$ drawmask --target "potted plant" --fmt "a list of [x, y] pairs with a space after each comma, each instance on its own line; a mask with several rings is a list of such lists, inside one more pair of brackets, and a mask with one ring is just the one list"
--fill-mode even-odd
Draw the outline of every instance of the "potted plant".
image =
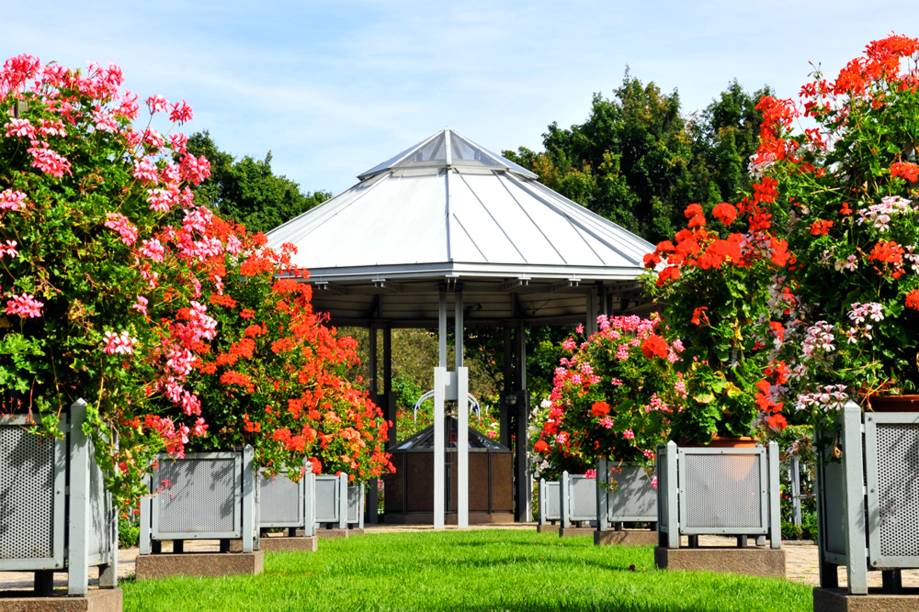
[[[256, 481], [253, 470], [259, 470], [262, 476], [286, 478], [298, 483], [302, 478], [304, 461], [310, 462], [310, 474], [348, 471], [360, 481], [380, 475], [388, 466], [388, 455], [383, 451], [388, 427], [378, 407], [349, 379], [350, 369], [357, 361], [354, 339], [339, 336], [312, 307], [305, 271], [290, 268], [290, 249], [275, 251], [265, 245], [264, 235], [248, 235], [243, 227], [230, 225], [212, 216], [205, 220], [209, 237], [228, 245], [225, 255], [211, 260], [204, 271], [216, 286], [208, 296], [215, 334], [209, 341], [207, 354], [195, 362], [189, 377], [209, 430], [187, 446], [194, 452], [177, 459], [161, 458], [159, 470], [172, 470], [171, 464], [185, 464], [182, 473], [190, 476], [181, 482], [156, 475], [150, 482], [157, 499], [150, 501], [146, 537], [150, 551], [158, 540], [221, 539], [223, 549], [229, 548], [229, 539], [241, 539], [244, 553], [257, 547], [259, 519], [246, 520], [257, 508], [246, 505], [248, 481]], [[221, 494], [212, 500], [211, 514], [226, 519], [227, 530], [213, 530], [214, 519], [198, 504], [199, 515], [185, 507], [183, 500], [196, 500], [195, 490], [204, 488]], [[157, 532], [167, 515], [183, 522], [183, 529]], [[241, 449], [251, 448], [251, 458], [236, 456]], [[324, 489], [321, 475], [316, 481], [317, 497]], [[245, 472], [238, 478], [229, 466], [237, 466]], [[225, 468], [216, 468], [216, 460], [228, 462]]]
[[[169, 368], [167, 354], [180, 353], [194, 357], [197, 349], [176, 333], [179, 313], [193, 304], [197, 285], [190, 269], [202, 256], [177, 240], [180, 233], [171, 225], [176, 214], [195, 214], [190, 188], [207, 176], [207, 160], [186, 155], [182, 133], [167, 138], [149, 126], [141, 132], [133, 127], [139, 112], [137, 96], [121, 89], [123, 77], [118, 66], [94, 66], [82, 72], [24, 55], [8, 58], [0, 71], [0, 300], [0, 401], [5, 433], [43, 450], [31, 458], [46, 463], [32, 466], [34, 474], [55, 474], [41, 483], [17, 475], [17, 447], [6, 447], [0, 455], [0, 471], [12, 490], [53, 500], [19, 508], [35, 514], [31, 521], [4, 522], [4, 536], [14, 549], [30, 538], [26, 532], [37, 523], [48, 527], [52, 565], [25, 557], [2, 560], [0, 569], [71, 571], [70, 594], [86, 593], [85, 556], [76, 568], [60, 553], [69, 522], [73, 548], [85, 547], [90, 538], [109, 543], [96, 562], [113, 568], [117, 537], [95, 533], [96, 526], [111, 525], [112, 495], [119, 504], [138, 497], [150, 459], [163, 449], [179, 450], [196, 417], [178, 411], [182, 418], [158, 419], [164, 405], [159, 401], [168, 380], [181, 391], [186, 378]], [[167, 123], [182, 124], [192, 116], [187, 104], [152, 96], [146, 102], [151, 115], [163, 114]], [[90, 510], [84, 509], [76, 482], [92, 489]], [[104, 573], [103, 586], [114, 586], [114, 570]], [[71, 482], [69, 491], [56, 485], [58, 477]], [[50, 588], [49, 574], [40, 574], [37, 581]]]
[[[919, 536], [909, 512], [919, 501], [912, 477], [919, 465], [906, 450], [919, 444], [919, 264], [919, 169], [916, 146], [919, 136], [919, 93], [914, 86], [919, 75], [919, 40], [896, 34], [869, 44], [862, 55], [849, 62], [832, 81], [819, 73], [802, 87], [800, 101], [765, 99], [759, 103], [766, 119], [754, 163], [777, 182], [777, 193], [790, 213], [784, 230], [801, 261], [790, 274], [801, 302], [790, 325], [785, 358], [792, 364], [784, 393], [799, 413], [817, 426], [822, 586], [836, 587], [836, 565], [849, 567], [849, 593], [867, 593], [866, 569], [883, 570], [885, 587], [898, 590], [900, 568], [919, 568]], [[800, 133], [791, 130], [792, 121], [802, 115], [812, 126]]]
[[681, 398], [671, 420], [670, 443], [659, 448], [657, 468], [661, 547], [679, 548], [681, 535], [690, 536], [690, 546], [696, 546], [702, 534], [735, 535], [739, 546], [746, 545], [747, 536], [769, 536], [773, 548], [780, 548], [778, 451], [774, 442], [765, 447], [752, 436], [787, 426], [782, 403], [776, 400], [776, 386], [785, 383], [786, 367], [774, 360], [778, 342], [784, 334], [785, 311], [793, 305], [785, 279], [795, 260], [786, 242], [773, 227], [783, 219], [783, 211], [776, 203], [776, 181], [768, 176], [754, 183], [752, 192], [734, 203], [721, 202], [708, 211], [698, 204], [691, 204], [684, 210], [688, 225], [646, 257], [649, 293], [661, 304], [665, 322], [687, 347], [678, 366], [681, 376]]
[[[597, 482], [586, 486], [580, 482], [585, 476], [570, 476], [564, 471], [560, 491], [562, 498], [562, 524], [588, 516], [597, 522], [599, 531], [605, 531], [609, 523], [656, 522], [656, 502], [650, 473], [656, 445], [666, 438], [682, 384], [672, 365], [679, 360], [683, 347], [679, 340], [668, 341], [658, 317], [644, 319], [634, 316], [598, 317], [598, 331], [585, 338], [568, 337], [563, 343], [565, 355], [556, 369], [541, 434], [533, 449], [561, 461], [591, 466]], [[589, 492], [592, 498], [577, 499]]]

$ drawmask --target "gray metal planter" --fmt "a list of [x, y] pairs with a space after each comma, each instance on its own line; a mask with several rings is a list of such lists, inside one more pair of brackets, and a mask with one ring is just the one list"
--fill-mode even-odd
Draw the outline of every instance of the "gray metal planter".
[[88, 567], [99, 566], [101, 587], [115, 587], [117, 583], [117, 515], [110, 494], [105, 490], [103, 474], [95, 461], [93, 447], [82, 431], [87, 405], [81, 400], [72, 405], [68, 414], [62, 415], [61, 429], [66, 437], [57, 441], [28, 432], [29, 421], [26, 416], [0, 416], [0, 571], [35, 571], [36, 590], [44, 594], [52, 589], [52, 571], [68, 571], [68, 594], [85, 595], [88, 588]]
[[596, 520], [596, 486], [593, 479], [581, 474], [572, 475], [565, 471], [559, 481], [548, 481], [540, 478], [539, 485], [539, 502], [538, 523], [543, 526], [548, 522], [559, 521], [562, 528], [569, 528], [572, 522], [592, 521]]
[[[850, 401], [840, 413], [835, 430], [819, 432], [817, 439], [818, 451], [817, 488], [819, 521], [820, 580], [823, 587], [838, 587], [837, 566], [846, 565], [848, 574], [848, 591], [852, 594], [868, 594], [867, 571], [882, 570], [886, 590], [898, 591], [901, 587], [900, 569], [919, 568], [919, 413], [907, 412], [864, 413], [856, 403]], [[842, 447], [842, 456], [838, 459], [832, 456], [834, 441]]]
[[597, 467], [597, 476], [596, 515], [599, 530], [606, 531], [610, 524], [635, 523], [635, 522], [654, 523], [658, 520], [657, 509], [657, 492], [652, 485], [651, 478], [642, 466], [631, 464], [614, 465], [602, 460]]
[[259, 525], [260, 529], [271, 528], [284, 528], [291, 530], [302, 529], [306, 538], [315, 535], [316, 495], [316, 479], [311, 470], [311, 464], [307, 463], [305, 472], [297, 483], [284, 474], [278, 474], [270, 478], [262, 472], [259, 479]]
[[342, 473], [338, 475], [321, 475], [315, 476], [315, 489], [316, 493], [315, 512], [315, 520], [317, 524], [333, 524], [342, 529], [346, 529], [350, 525], [355, 525], [359, 528], [364, 528], [364, 514], [365, 496], [363, 484], [348, 486], [348, 474]]
[[561, 520], [560, 489], [560, 481], [547, 481], [541, 478], [539, 481], [538, 498], [538, 525], [544, 525], [548, 522], [554, 523]]
[[158, 553], [161, 541], [168, 540], [181, 544], [184, 540], [205, 539], [222, 540], [222, 549], [229, 550], [229, 540], [242, 540], [242, 552], [250, 552], [258, 548], [257, 490], [253, 465], [253, 450], [248, 446], [240, 451], [197, 453], [189, 453], [181, 460], [162, 454], [150, 478], [151, 494], [141, 503], [140, 542], [140, 554]]
[[739, 541], [746, 536], [769, 537], [773, 549], [781, 548], [779, 508], [779, 447], [771, 441], [767, 448], [759, 444], [754, 448], [679, 447], [672, 441], [665, 445], [659, 445], [657, 451], [658, 505], [658, 527], [661, 547], [680, 548], [680, 535], [690, 536], [693, 543], [697, 535], [736, 535]]
[[[609, 524], [640, 522], [653, 523], [657, 521], [657, 495], [645, 470], [637, 465], [610, 466], [605, 462], [599, 462], [597, 471], [599, 478], [590, 478], [582, 474], [575, 475], [563, 472], [560, 481], [539, 480], [539, 524], [558, 521], [566, 528], [573, 522], [593, 522], [602, 530], [606, 530]], [[610, 481], [602, 477], [605, 472], [614, 481], [616, 485], [610, 486]]]

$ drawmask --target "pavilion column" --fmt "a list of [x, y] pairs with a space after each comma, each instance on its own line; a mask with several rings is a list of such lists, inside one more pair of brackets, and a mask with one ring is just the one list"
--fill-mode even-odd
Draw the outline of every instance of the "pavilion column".
[[529, 398], [527, 390], [526, 371], [526, 364], [527, 360], [525, 327], [522, 322], [517, 325], [516, 385], [517, 389], [516, 404], [516, 443], [515, 447], [516, 469], [515, 479], [516, 499], [516, 521], [521, 522], [529, 521], [531, 517], [530, 489], [531, 485], [528, 461], [528, 434]]
[[392, 426], [389, 431], [387, 448], [395, 444], [397, 440], [397, 436], [395, 406], [395, 399], [392, 387], [393, 378], [392, 369], [392, 326], [388, 322], [383, 329], [383, 384], [384, 388], [383, 397], [383, 402], [384, 418], [392, 422]]
[[[369, 332], [369, 339], [368, 380], [371, 399], [378, 405], [380, 401], [378, 393], [379, 386], [377, 373], [378, 369], [378, 329], [375, 323], [370, 325]], [[364, 519], [366, 523], [374, 524], [378, 523], [378, 479], [371, 479], [366, 484], [367, 488], [365, 500]]]
[[433, 525], [435, 529], [443, 529], [445, 525], [445, 443], [444, 426], [447, 374], [447, 294], [442, 290], [439, 296], [438, 323], [438, 366], [434, 370], [434, 409], [433, 416], [434, 438], [433, 463]]
[[458, 286], [455, 295], [454, 327], [455, 337], [456, 406], [457, 410], [457, 526], [462, 529], [469, 526], [468, 508], [469, 504], [468, 463], [468, 411], [469, 407], [468, 394], [468, 369], [464, 365], [464, 309], [462, 289]]
[[503, 392], [500, 410], [499, 442], [506, 447], [511, 449], [511, 406], [516, 393], [514, 378], [515, 371], [513, 361], [514, 356], [513, 347], [513, 328], [507, 324], [504, 329], [504, 354], [503, 377]]

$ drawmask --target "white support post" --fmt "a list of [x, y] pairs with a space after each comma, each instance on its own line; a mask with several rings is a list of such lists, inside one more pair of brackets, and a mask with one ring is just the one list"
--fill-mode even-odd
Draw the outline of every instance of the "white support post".
[[457, 379], [457, 395], [456, 399], [457, 413], [457, 527], [466, 528], [469, 524], [469, 493], [468, 470], [469, 455], [468, 436], [468, 383], [469, 375], [468, 368], [464, 367], [464, 311], [462, 290], [458, 287], [455, 294], [454, 317], [455, 343], [455, 367]]
[[546, 521], [545, 515], [547, 502], [546, 498], [547, 486], [544, 478], [540, 478], [538, 482], [538, 520], [537, 518], [538, 525], [543, 526]]
[[256, 521], [256, 514], [257, 504], [255, 488], [254, 451], [250, 445], [246, 445], [243, 449], [242, 474], [242, 491], [243, 495], [242, 520], [242, 552], [249, 553], [255, 549], [259, 531]]
[[569, 492], [569, 474], [567, 471], [563, 471], [560, 479], [559, 488], [560, 502], [559, 506], [560, 510], [560, 525], [561, 529], [566, 529], [570, 527], [569, 510], [570, 501]]
[[845, 406], [843, 412], [843, 467], [845, 482], [845, 494], [843, 508], [843, 515], [846, 528], [846, 546], [848, 593], [855, 595], [868, 595], [867, 572], [867, 547], [866, 540], [867, 520], [865, 508], [865, 491], [862, 420], [861, 408], [850, 400]]
[[441, 291], [439, 297], [438, 326], [438, 367], [434, 369], [434, 404], [433, 425], [434, 429], [433, 480], [433, 525], [435, 529], [443, 529], [445, 525], [445, 406], [448, 379], [447, 364], [447, 299], [445, 291]]
[[662, 491], [659, 488], [658, 495], [667, 495], [667, 516], [663, 517], [667, 525], [667, 548], [676, 549], [680, 548], [679, 508], [680, 500], [678, 484], [678, 446], [672, 441], [668, 441], [665, 458], [666, 482], [666, 490]]
[[469, 372], [467, 367], [457, 367], [457, 410], [458, 414], [457, 439], [457, 524], [459, 528], [469, 527], [469, 490], [468, 467], [469, 457], [468, 434], [468, 386]]
[[70, 514], [69, 519], [68, 570], [68, 595], [86, 595], [88, 588], [88, 551], [90, 516], [89, 482], [90, 456], [90, 444], [82, 429], [86, 413], [86, 405], [83, 400], [79, 400], [70, 407], [70, 469], [71, 475], [69, 501]]
[[152, 507], [154, 496], [152, 490], [152, 477], [148, 474], [144, 479], [147, 494], [142, 497], [140, 503], [140, 509], [139, 550], [139, 554], [144, 555], [152, 554]]
[[771, 548], [775, 549], [779, 549], [781, 545], [780, 493], [779, 476], [779, 451], [778, 444], [774, 441], [768, 443], [767, 450], [769, 479], [769, 511], [770, 531], [769, 535]]
[[342, 472], [339, 476], [339, 507], [338, 511], [339, 517], [339, 529], [348, 529], [348, 474]]
[[433, 486], [434, 490], [433, 509], [433, 525], [435, 529], [443, 529], [445, 525], [445, 435], [444, 428], [445, 400], [448, 374], [445, 367], [439, 367], [434, 369], [434, 453], [433, 457], [434, 471]]
[[304, 537], [311, 537], [315, 536], [316, 523], [315, 519], [316, 513], [316, 480], [315, 475], [312, 470], [312, 465], [308, 460], [305, 467], [304, 480]]
[[597, 530], [602, 532], [608, 530], [608, 506], [609, 484], [609, 465], [607, 459], [600, 459], [597, 464], [596, 469], [597, 523]]

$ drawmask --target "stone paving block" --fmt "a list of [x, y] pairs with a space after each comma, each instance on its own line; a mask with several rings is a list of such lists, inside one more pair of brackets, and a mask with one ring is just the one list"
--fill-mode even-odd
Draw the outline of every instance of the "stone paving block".
[[189, 553], [138, 555], [135, 566], [136, 580], [156, 579], [171, 576], [189, 576], [216, 577], [228, 575], [256, 575], [262, 573], [264, 566], [264, 552], [260, 550], [250, 553], [235, 552], [221, 553]]
[[595, 545], [620, 545], [637, 546], [658, 545], [658, 531], [631, 529], [625, 530], [614, 530], [600, 531], [598, 530], [594, 532], [594, 541]]
[[76, 597], [67, 596], [65, 592], [46, 597], [37, 597], [28, 592], [8, 592], [0, 593], [0, 612], [123, 612], [123, 595], [121, 589], [117, 588], [109, 589], [99, 589], [91, 588], [85, 596]]
[[593, 536], [596, 528], [590, 527], [570, 527], [566, 528], [559, 528], [558, 532], [560, 537], [585, 536]]
[[813, 603], [815, 612], [914, 612], [919, 610], [919, 589], [909, 589], [903, 594], [885, 594], [876, 589], [869, 589], [869, 595], [848, 595], [845, 589], [835, 589], [815, 588], [813, 592]]
[[263, 537], [260, 540], [260, 549], [266, 551], [295, 551], [316, 552], [318, 543], [318, 537]]
[[657, 546], [655, 550], [655, 563], [658, 568], [675, 570], [721, 572], [770, 577], [785, 577], [785, 551], [781, 549], [751, 547], [739, 548], [687, 548], [673, 549]]

